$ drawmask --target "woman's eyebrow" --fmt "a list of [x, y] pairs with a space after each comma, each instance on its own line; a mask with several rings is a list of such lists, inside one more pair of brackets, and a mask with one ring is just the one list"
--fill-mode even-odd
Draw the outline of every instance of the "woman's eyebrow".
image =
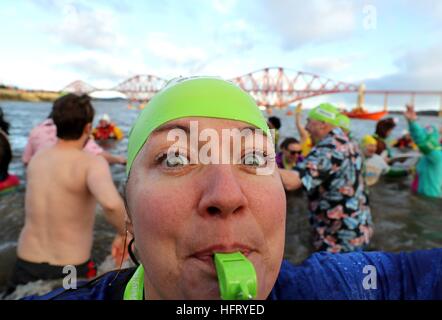
[[[190, 129], [188, 124], [176, 124], [170, 123], [172, 124], [166, 124], [154, 130], [151, 135], [155, 135], [168, 131], [172, 130], [177, 129], [183, 130], [186, 134], [190, 134]], [[238, 128], [230, 128], [233, 129], [237, 129], [241, 131], [247, 130], [245, 135], [254, 134], [260, 132], [260, 129], [257, 128], [252, 126], [244, 126], [246, 127]]]
[[186, 134], [190, 134], [190, 129], [188, 125], [172, 124], [166, 124], [162, 126], [161, 126], [153, 131], [151, 135], [157, 135], [164, 132], [178, 129], [183, 130]]
[[239, 129], [241, 131], [247, 130], [246, 132], [246, 136], [250, 134], [262, 133], [262, 130], [258, 128], [251, 126], [247, 126]]

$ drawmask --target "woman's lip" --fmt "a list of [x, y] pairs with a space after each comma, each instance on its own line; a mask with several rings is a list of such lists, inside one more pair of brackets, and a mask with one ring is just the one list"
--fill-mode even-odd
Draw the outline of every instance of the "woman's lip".
[[255, 250], [251, 249], [248, 247], [242, 246], [241, 248], [235, 247], [230, 248], [226, 247], [221, 248], [219, 247], [211, 247], [197, 252], [189, 257], [192, 260], [196, 261], [199, 265], [203, 267], [203, 271], [204, 270], [213, 277], [216, 277], [216, 271], [214, 259], [214, 253], [229, 253], [240, 252], [248, 258]]
[[212, 259], [215, 253], [228, 253], [241, 252], [243, 255], [248, 256], [253, 250], [248, 246], [239, 244], [235, 244], [230, 246], [220, 245], [214, 245], [198, 251], [192, 254], [191, 257], [193, 257], [201, 260]]

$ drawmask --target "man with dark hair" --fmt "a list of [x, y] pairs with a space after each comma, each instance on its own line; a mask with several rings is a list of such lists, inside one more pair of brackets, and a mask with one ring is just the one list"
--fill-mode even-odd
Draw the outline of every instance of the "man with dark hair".
[[279, 118], [275, 116], [271, 116], [273, 117], [269, 117], [268, 122], [271, 125], [269, 126], [272, 130], [273, 129], [279, 130], [281, 127], [281, 122]]
[[[57, 141], [57, 131], [51, 115], [51, 116], [35, 127], [30, 132], [26, 146], [22, 155], [22, 161], [26, 166], [33, 156], [39, 151], [45, 148], [55, 145]], [[93, 139], [89, 139], [83, 150], [91, 154], [103, 157], [110, 164], [119, 164], [126, 165], [126, 160], [125, 156], [117, 155], [111, 153], [105, 150], [96, 143]]]
[[52, 112], [52, 117], [57, 128], [57, 137], [66, 140], [76, 140], [80, 138], [83, 133], [84, 128], [88, 123], [92, 124], [94, 116], [94, 110], [90, 101], [90, 97], [86, 95], [78, 96], [72, 94], [68, 94], [56, 100]]
[[90, 278], [96, 275], [95, 266], [91, 259], [91, 251], [93, 240], [93, 230], [96, 201], [103, 207], [106, 218], [116, 229], [122, 240], [125, 231], [124, 227], [126, 214], [123, 201], [114, 185], [108, 164], [104, 159], [87, 153], [82, 150], [89, 138], [92, 128], [94, 110], [87, 95], [79, 96], [69, 94], [54, 101], [53, 120], [57, 127], [58, 140], [55, 145], [39, 152], [29, 162], [27, 173], [27, 186], [25, 200], [25, 224], [20, 235], [17, 250], [17, 259], [11, 280], [10, 288], [41, 279], [57, 279], [64, 278], [63, 267], [67, 265], [75, 265], [78, 278]]
[[389, 163], [389, 158], [392, 157], [390, 148], [387, 142], [388, 137], [390, 136], [393, 130], [396, 126], [396, 120], [393, 118], [387, 118], [381, 120], [376, 124], [376, 128], [374, 136], [377, 141], [377, 147], [376, 154], [383, 156]]

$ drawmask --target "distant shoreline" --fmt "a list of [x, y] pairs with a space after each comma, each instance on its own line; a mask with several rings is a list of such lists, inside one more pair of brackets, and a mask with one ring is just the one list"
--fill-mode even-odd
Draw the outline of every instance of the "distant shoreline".
[[9, 88], [0, 88], [0, 101], [8, 100], [12, 101], [35, 102], [54, 102], [57, 98], [61, 96], [61, 92], [48, 91], [38, 90], [24, 90]]
[[[435, 110], [420, 110], [422, 111], [417, 111], [415, 112], [419, 115], [428, 116], [439, 116], [439, 111]], [[403, 113], [403, 111], [389, 111], [389, 114], [393, 114], [397, 115], [398, 114], [402, 115]]]
[[[37, 90], [24, 90], [13, 88], [2, 88], [0, 85], [0, 101], [8, 101], [35, 102], [53, 102], [63, 94], [62, 92], [51, 91]], [[415, 112], [419, 115], [428, 116], [439, 116], [439, 110], [421, 110]], [[94, 101], [125, 101], [125, 99], [118, 97], [113, 98], [93, 98]], [[394, 115], [403, 114], [403, 111], [392, 110], [388, 113]]]

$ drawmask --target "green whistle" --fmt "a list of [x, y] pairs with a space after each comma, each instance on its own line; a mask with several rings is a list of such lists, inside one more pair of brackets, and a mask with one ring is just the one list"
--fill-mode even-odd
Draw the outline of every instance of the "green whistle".
[[237, 252], [233, 253], [217, 253], [214, 255], [215, 265], [219, 283], [221, 298], [224, 300], [250, 300], [256, 297], [257, 291], [257, 279], [255, 270], [253, 265], [241, 252]]

